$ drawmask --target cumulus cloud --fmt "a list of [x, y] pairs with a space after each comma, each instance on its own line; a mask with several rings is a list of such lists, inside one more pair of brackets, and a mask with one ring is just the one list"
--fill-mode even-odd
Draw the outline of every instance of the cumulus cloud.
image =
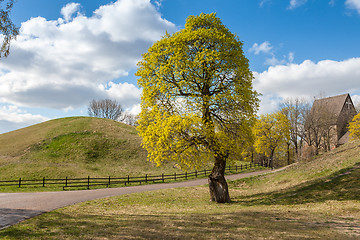
[[[324, 92], [330, 96], [346, 93], [350, 93], [354, 96], [360, 94], [360, 87], [357, 83], [360, 78], [360, 58], [352, 58], [344, 61], [323, 60], [316, 63], [309, 60], [307, 60], [300, 64], [293, 64], [273, 66], [269, 67], [268, 70], [261, 73], [254, 73], [255, 79], [254, 84], [254, 88], [258, 91], [263, 94], [263, 99], [267, 101], [270, 99], [272, 100], [289, 98], [294, 97], [298, 97], [310, 99], [320, 93], [318, 92]], [[266, 111], [271, 110], [262, 108], [262, 111]]]
[[308, 1], [306, 0], [290, 0], [290, 2], [288, 8], [288, 9], [292, 10], [299, 7], [303, 5]]
[[256, 56], [257, 55], [261, 53], [270, 53], [270, 51], [271, 51], [273, 47], [271, 45], [268, 41], [266, 41], [260, 44], [256, 43], [252, 44], [254, 45], [249, 49], [249, 52], [253, 52]]
[[24, 111], [13, 105], [8, 105], [6, 106], [2, 106], [0, 109], [0, 134], [9, 131], [24, 127], [45, 121], [49, 120], [49, 118], [39, 115], [33, 115]]
[[34, 18], [22, 23], [19, 36], [12, 44], [12, 51], [9, 57], [0, 61], [0, 102], [22, 106], [62, 109], [76, 108], [85, 105], [93, 98], [113, 96], [129, 105], [139, 103], [139, 89], [132, 84], [119, 83], [132, 70], [136, 68], [136, 64], [141, 58], [141, 54], [145, 52], [151, 44], [165, 34], [165, 31], [172, 32], [176, 30], [175, 25], [162, 17], [150, 0], [119, 0], [113, 3], [103, 6], [96, 10], [90, 18], [81, 14], [73, 15], [80, 10], [80, 5], [75, 3], [66, 5], [61, 11], [64, 18], [52, 21], [40, 17]]
[[345, 4], [349, 9], [353, 9], [357, 10], [357, 11], [360, 15], [360, 0], [346, 0]]
[[61, 13], [63, 16], [65, 20], [66, 21], [68, 22], [72, 17], [74, 13], [78, 12], [80, 8], [80, 4], [78, 3], [68, 3], [66, 6], [61, 9]]

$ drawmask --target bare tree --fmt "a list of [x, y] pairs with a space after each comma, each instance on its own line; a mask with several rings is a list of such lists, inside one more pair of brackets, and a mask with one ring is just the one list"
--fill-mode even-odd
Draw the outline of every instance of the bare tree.
[[288, 149], [288, 164], [290, 164], [290, 146], [293, 145], [295, 152], [295, 156], [299, 156], [303, 142], [304, 135], [304, 130], [306, 110], [309, 109], [310, 111], [310, 106], [308, 102], [304, 99], [298, 98], [293, 99], [289, 98], [284, 100], [284, 102], [280, 104], [280, 111], [287, 116], [291, 126], [290, 133], [290, 142], [287, 143]]
[[133, 114], [129, 112], [126, 112], [122, 114], [122, 122], [126, 124], [134, 126], [138, 126], [137, 119], [138, 121], [138, 115]]
[[93, 99], [89, 104], [88, 108], [88, 112], [89, 116], [94, 117], [105, 118], [115, 120], [120, 120], [118, 121], [124, 120], [121, 118], [122, 114], [122, 108], [120, 104], [117, 101], [109, 99], [97, 100]]
[[306, 117], [306, 121], [305, 128], [306, 136], [305, 140], [309, 146], [315, 147], [315, 154], [318, 154], [319, 150], [323, 148], [326, 151], [330, 150], [331, 146], [331, 140], [335, 137], [336, 133], [334, 126], [336, 122], [336, 115], [326, 106], [321, 102], [317, 102], [317, 106], [312, 108], [311, 110], [307, 112]]

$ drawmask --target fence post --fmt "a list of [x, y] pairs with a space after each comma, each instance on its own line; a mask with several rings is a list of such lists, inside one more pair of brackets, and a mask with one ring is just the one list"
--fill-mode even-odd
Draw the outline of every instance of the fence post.
[[187, 172], [185, 172], [185, 178], [187, 181]]
[[111, 180], [110, 176], [109, 175], [108, 184], [110, 187]]
[[230, 173], [231, 173], [231, 169], [230, 165], [228, 166], [229, 172]]
[[68, 177], [66, 175], [65, 183], [65, 187], [67, 187], [68, 183]]
[[130, 178], [128, 174], [128, 184], [130, 184]]
[[87, 189], [89, 189], [90, 185], [90, 176], [88, 176], [88, 181], [87, 179], [88, 186], [87, 184]]
[[197, 170], [195, 170], [195, 176], [197, 179]]
[[242, 163], [240, 166], [240, 170], [242, 171], [243, 167]]
[[164, 173], [162, 173], [162, 180], [164, 183]]
[[147, 183], [147, 173], [145, 176], [145, 183]]
[[43, 187], [45, 187], [45, 177], [43, 177]]
[[174, 179], [176, 182], [176, 171], [174, 175]]
[[19, 189], [21, 186], [21, 178], [19, 178]]

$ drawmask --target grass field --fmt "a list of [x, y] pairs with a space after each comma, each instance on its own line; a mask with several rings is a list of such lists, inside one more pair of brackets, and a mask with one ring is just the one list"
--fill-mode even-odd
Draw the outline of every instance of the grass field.
[[232, 204], [217, 204], [209, 201], [208, 186], [156, 191], [122, 196], [81, 203], [48, 213], [1, 231], [0, 235], [1, 239], [360, 239], [360, 142], [353, 142], [316, 158], [311, 161], [298, 163], [280, 172], [236, 181], [229, 183]]
[[112, 175], [133, 175], [145, 173], [150, 170], [160, 172], [172, 166], [168, 165], [163, 169], [157, 168], [152, 164], [146, 161], [146, 152], [140, 147], [141, 141], [135, 128], [112, 120], [84, 117], [74, 117], [53, 120], [16, 131], [0, 135], [0, 180], [9, 179], [27, 178], [28, 179], [45, 177], [50, 178], [78, 177], [97, 176], [102, 177]]

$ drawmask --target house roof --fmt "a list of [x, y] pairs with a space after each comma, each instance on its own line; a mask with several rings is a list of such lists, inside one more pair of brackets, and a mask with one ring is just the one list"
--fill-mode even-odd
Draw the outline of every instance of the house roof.
[[335, 96], [321, 99], [315, 100], [312, 107], [311, 111], [324, 110], [330, 113], [336, 118], [340, 115], [341, 111], [342, 110], [346, 100], [348, 98], [349, 94], [343, 94], [341, 95]]
[[337, 144], [340, 145], [342, 145], [346, 143], [350, 140], [350, 132], [348, 131], [339, 139]]

